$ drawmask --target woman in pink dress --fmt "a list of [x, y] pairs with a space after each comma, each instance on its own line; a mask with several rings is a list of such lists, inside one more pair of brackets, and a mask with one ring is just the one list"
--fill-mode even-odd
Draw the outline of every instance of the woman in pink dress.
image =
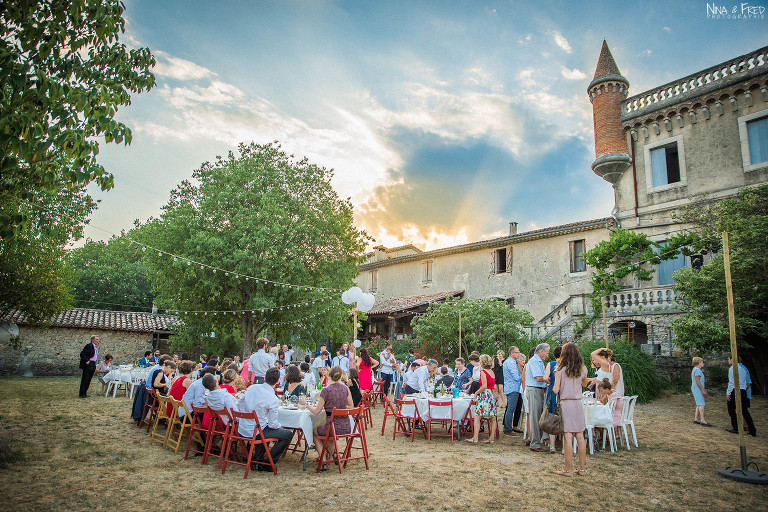
[[370, 357], [366, 348], [362, 348], [360, 352], [360, 356], [357, 357], [355, 365], [359, 372], [359, 381], [361, 390], [371, 390], [373, 387], [372, 369], [378, 366], [379, 362], [375, 359]]
[[572, 476], [572, 465], [573, 453], [571, 449], [574, 434], [576, 436], [578, 447], [579, 466], [578, 475], [585, 476], [586, 446], [584, 435], [584, 431], [586, 427], [582, 403], [582, 388], [588, 386], [587, 370], [577, 347], [572, 343], [566, 343], [562, 348], [561, 356], [555, 372], [555, 382], [552, 392], [560, 397], [563, 424], [565, 463], [565, 469], [554, 472], [559, 475], [568, 477]]

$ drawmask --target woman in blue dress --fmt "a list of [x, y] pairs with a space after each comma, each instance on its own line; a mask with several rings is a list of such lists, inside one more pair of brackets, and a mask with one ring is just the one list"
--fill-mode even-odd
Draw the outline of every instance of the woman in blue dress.
[[704, 416], [705, 399], [709, 396], [706, 390], [705, 383], [705, 377], [702, 370], [704, 366], [704, 360], [700, 357], [694, 357], [692, 360], [693, 369], [691, 375], [692, 382], [691, 387], [691, 391], [695, 400], [696, 407], [695, 412], [694, 423], [706, 426], [711, 426], [711, 424], [705, 421]]
[[[553, 354], [554, 360], [547, 365], [547, 374], [548, 384], [545, 401], [549, 400], [549, 411], [554, 413], [556, 408], [558, 396], [552, 393], [555, 380], [554, 374], [556, 366], [561, 355], [562, 349], [561, 345], [554, 348]], [[550, 447], [550, 453], [556, 453], [555, 445], [557, 436], [549, 433]]]

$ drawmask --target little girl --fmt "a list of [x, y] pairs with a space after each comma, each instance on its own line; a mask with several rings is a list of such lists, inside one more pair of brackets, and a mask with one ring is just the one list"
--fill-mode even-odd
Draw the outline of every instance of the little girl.
[[602, 404], [606, 404], [611, 398], [617, 398], [613, 416], [613, 424], [615, 428], [621, 421], [623, 406], [623, 401], [621, 395], [616, 391], [612, 389], [611, 383], [608, 378], [604, 378], [600, 381], [598, 381], [598, 387], [600, 396], [599, 400]]

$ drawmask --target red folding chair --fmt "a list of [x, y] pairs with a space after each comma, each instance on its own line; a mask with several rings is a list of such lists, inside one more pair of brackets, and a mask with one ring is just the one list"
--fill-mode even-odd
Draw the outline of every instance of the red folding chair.
[[[395, 426], [393, 433], [393, 441], [395, 438], [397, 433], [401, 433], [406, 435], [410, 435], [412, 443], [414, 439], [417, 422], [421, 421], [421, 420], [415, 400], [411, 399], [404, 399], [402, 400], [396, 399]], [[422, 427], [422, 432], [426, 439], [426, 433]], [[410, 428], [408, 426], [408, 421], [412, 422]], [[402, 412], [404, 408], [406, 408], [406, 413]], [[414, 412], [410, 412], [412, 406]]]
[[470, 434], [474, 437], [474, 415], [473, 408], [476, 404], [476, 400], [473, 399], [459, 423], [458, 428], [457, 436], [459, 440], [462, 432]]
[[383, 437], [384, 433], [387, 419], [389, 416], [396, 416], [396, 412], [393, 406], [386, 396], [387, 395], [382, 395], [384, 400], [385, 408], [382, 426], [381, 434]]
[[149, 389], [147, 393], [141, 419], [138, 421], [138, 427], [141, 428], [146, 420], [147, 428], [147, 433], [149, 433], [154, 421], [158, 406], [157, 393], [155, 389]]
[[[365, 436], [365, 421], [362, 416], [362, 411], [361, 407], [349, 409], [333, 409], [331, 416], [328, 420], [328, 429], [325, 435], [320, 437], [324, 445], [318, 464], [317, 471], [321, 471], [323, 465], [329, 463], [336, 463], [341, 474], [350, 460], [364, 460], [366, 469], [369, 469], [367, 444]], [[336, 432], [334, 420], [339, 417], [352, 418], [353, 426], [349, 434], [340, 434]], [[339, 440], [344, 440], [346, 444], [341, 452], [339, 449]], [[353, 449], [362, 451], [359, 456], [352, 456]], [[330, 446], [333, 442], [334, 458], [330, 453]], [[361, 446], [353, 446], [356, 440], [360, 440]]]
[[[246, 412], [230, 411], [228, 413], [231, 420], [231, 430], [227, 440], [222, 463], [222, 474], [224, 474], [228, 463], [245, 466], [244, 480], [248, 476], [252, 463], [269, 466], [275, 475], [277, 474], [276, 467], [271, 455], [269, 448], [268, 443], [279, 441], [275, 438], [265, 438], [261, 428], [255, 411]], [[249, 419], [255, 422], [253, 433], [251, 437], [246, 437], [239, 434], [237, 423], [242, 419]], [[267, 462], [257, 461], [253, 460], [254, 449], [260, 445], [264, 447]], [[232, 450], [233, 443], [241, 449], [241, 453]], [[244, 456], [246, 461], [242, 462]]]
[[373, 394], [368, 390], [363, 391], [361, 400], [358, 405], [362, 408], [362, 413], [365, 423], [371, 427], [371, 429], [373, 425], [372, 420], [371, 410], [373, 399]]
[[[195, 405], [191, 406], [192, 411], [191, 416], [191, 422], [190, 431], [188, 437], [187, 446], [185, 454], [185, 459], [187, 459], [190, 452], [204, 455], [208, 437], [210, 426], [206, 427], [203, 426], [203, 417], [206, 413], [210, 415], [212, 412], [210, 408], [206, 406], [195, 407]], [[191, 447], [193, 439], [194, 441], [203, 447], [200, 451]]]
[[[223, 453], [232, 429], [234, 425], [231, 414], [228, 410], [216, 410], [209, 408], [211, 413], [202, 464], [207, 464], [210, 456], [217, 457], [219, 460], [217, 467], [221, 467], [223, 460]], [[213, 445], [213, 441], [217, 438], [221, 438], [221, 443], [217, 450]]]
[[[428, 414], [426, 427], [428, 443], [431, 443], [431, 437], [444, 437], [449, 436], [453, 444], [454, 429], [453, 414], [453, 402], [450, 400], [438, 400], [428, 399]], [[447, 429], [447, 432], [441, 433], [437, 432], [433, 433], [432, 425], [437, 422], [442, 427]]]
[[383, 380], [374, 380], [373, 384], [372, 393], [372, 407], [376, 408], [375, 407], [376, 400], [379, 399], [383, 404], [386, 396], [383, 390], [383, 386], [384, 382]]

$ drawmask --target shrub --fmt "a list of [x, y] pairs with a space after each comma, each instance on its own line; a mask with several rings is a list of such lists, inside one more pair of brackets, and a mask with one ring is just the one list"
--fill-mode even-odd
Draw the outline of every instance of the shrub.
[[[635, 345], [622, 341], [609, 343], [609, 348], [614, 351], [616, 362], [621, 365], [623, 372], [626, 396], [638, 395], [638, 402], [648, 402], [658, 397], [662, 386], [655, 369], [653, 357], [643, 352]], [[590, 367], [590, 355], [592, 351], [605, 346], [604, 340], [578, 341], [579, 349], [585, 360], [585, 364]]]

